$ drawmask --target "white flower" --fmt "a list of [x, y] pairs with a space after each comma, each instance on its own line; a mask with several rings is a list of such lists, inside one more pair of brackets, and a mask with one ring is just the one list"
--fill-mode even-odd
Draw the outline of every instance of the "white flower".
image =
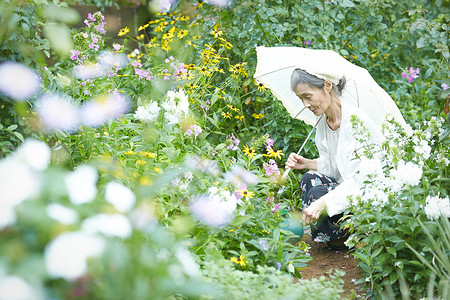
[[23, 201], [35, 195], [39, 192], [41, 185], [41, 176], [23, 162], [11, 156], [0, 161], [0, 228], [14, 224], [16, 217], [14, 207]]
[[420, 144], [414, 146], [414, 151], [417, 153], [422, 155], [424, 159], [428, 159], [430, 156], [431, 152], [431, 148], [428, 143], [427, 140], [422, 140]]
[[164, 115], [165, 119], [169, 120], [168, 121], [169, 126], [170, 125], [177, 124], [179, 121], [179, 117], [177, 115], [170, 112], [165, 112]]
[[86, 165], [82, 165], [77, 167], [74, 171], [69, 174], [64, 178], [66, 186], [68, 191], [69, 197], [72, 203], [77, 205], [91, 202], [95, 197], [97, 193], [97, 189], [96, 184], [98, 178], [98, 174], [96, 169], [90, 166]]
[[106, 185], [105, 190], [105, 195], [106, 201], [112, 204], [118, 211], [122, 212], [126, 212], [130, 210], [136, 202], [136, 198], [133, 192], [126, 186], [116, 181], [111, 181]]
[[197, 276], [199, 273], [199, 267], [193, 258], [190, 252], [186, 250], [183, 248], [178, 248], [175, 253], [175, 256], [179, 261], [182, 264], [184, 272], [189, 276], [192, 277]]
[[47, 169], [50, 162], [51, 154], [50, 148], [48, 146], [45, 142], [29, 138], [22, 143], [14, 154], [14, 158], [18, 159], [24, 162], [33, 169], [40, 171]]
[[229, 223], [232, 218], [233, 213], [237, 206], [237, 202], [236, 198], [227, 191], [222, 191], [219, 193], [208, 196], [203, 196], [193, 202], [190, 206], [191, 212], [203, 223], [209, 226], [216, 227], [220, 227], [225, 225]]
[[91, 79], [93, 79], [102, 76], [104, 73], [102, 66], [98, 63], [89, 63], [91, 64], [78, 65], [73, 68], [73, 72], [74, 76], [82, 80]]
[[56, 130], [58, 129], [63, 130], [72, 131], [76, 130], [80, 122], [80, 112], [78, 108], [70, 99], [58, 96], [59, 95], [51, 95], [47, 94], [42, 96], [37, 103], [37, 113], [42, 123], [46, 128], [48, 130]]
[[136, 111], [134, 115], [135, 118], [140, 120], [143, 121], [151, 122], [155, 121], [158, 117], [161, 109], [158, 105], [158, 103], [154, 101], [149, 101], [151, 102], [143, 106], [139, 106]]
[[30, 300], [39, 299], [36, 294], [36, 291], [33, 290], [32, 286], [25, 281], [21, 278], [16, 276], [9, 276], [0, 278], [0, 300]]
[[50, 277], [56, 278], [61, 277], [67, 280], [74, 280], [86, 273], [87, 269], [87, 259], [90, 257], [95, 257], [101, 255], [105, 246], [104, 240], [102, 238], [89, 235], [83, 232], [71, 232], [67, 233], [63, 233], [46, 246], [44, 255], [45, 263], [47, 271]]
[[234, 185], [234, 186], [239, 187], [243, 185], [244, 183], [250, 185], [257, 184], [258, 180], [257, 176], [253, 173], [238, 165], [234, 165], [231, 169], [231, 171], [224, 174], [224, 179], [228, 181]]
[[100, 125], [112, 119], [117, 118], [124, 114], [128, 112], [130, 107], [130, 102], [128, 98], [120, 95], [111, 94], [111, 95], [104, 96], [88, 102], [83, 105], [81, 109], [82, 121], [84, 125], [95, 127]]
[[384, 177], [383, 167], [381, 162], [380, 160], [375, 158], [371, 159], [364, 157], [363, 157], [360, 162], [359, 169], [359, 174], [362, 178], [361, 179], [364, 183], [367, 179], [372, 180], [382, 180]]
[[32, 97], [40, 91], [40, 85], [41, 81], [36, 72], [28, 68], [21, 64], [14, 62], [9, 61], [0, 64], [0, 92], [12, 98], [17, 101], [24, 101]]
[[391, 171], [391, 176], [395, 179], [406, 185], [415, 186], [419, 184], [422, 177], [423, 170], [420, 166], [410, 162], [405, 163], [403, 160], [400, 160], [398, 166], [396, 167], [398, 168]]
[[76, 223], [78, 220], [78, 215], [76, 211], [72, 209], [66, 207], [57, 203], [52, 203], [47, 207], [46, 211], [48, 216], [62, 224], [66, 225], [70, 225]]
[[127, 238], [131, 236], [132, 231], [132, 227], [130, 222], [128, 218], [121, 214], [98, 214], [84, 220], [82, 224], [82, 230], [87, 233], [93, 234], [100, 233], [105, 235], [114, 237]]
[[204, 2], [211, 5], [219, 7], [225, 7], [229, 5], [230, 5], [231, 1], [232, 0], [205, 0]]
[[449, 199], [448, 197], [444, 198], [440, 198], [439, 196], [430, 197], [432, 196], [427, 196], [426, 201], [425, 212], [428, 218], [432, 220], [436, 220], [437, 219], [441, 216], [448, 218], [450, 218], [450, 204]]
[[[98, 58], [98, 60], [101, 65], [104, 69], [117, 68], [125, 67], [128, 62], [128, 60], [127, 56], [123, 53], [103, 52]], [[121, 45], [115, 44], [112, 46], [116, 45], [120, 46]]]

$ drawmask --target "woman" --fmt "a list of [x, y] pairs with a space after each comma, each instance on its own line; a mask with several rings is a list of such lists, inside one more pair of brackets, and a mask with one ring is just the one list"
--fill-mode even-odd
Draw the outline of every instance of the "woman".
[[[310, 159], [291, 153], [286, 163], [286, 168], [299, 169], [307, 169], [311, 170], [303, 175], [300, 184], [302, 191], [303, 215], [303, 225], [310, 224], [319, 220], [318, 224], [312, 232], [312, 240], [320, 242], [326, 242], [329, 247], [335, 249], [342, 249], [348, 233], [340, 228], [340, 220], [347, 206], [347, 196], [351, 193], [359, 190], [360, 186], [355, 179], [355, 175], [358, 170], [359, 164], [358, 160], [354, 159], [355, 142], [353, 137], [354, 133], [350, 119], [351, 115], [357, 115], [369, 131], [372, 140], [376, 140], [379, 135], [376, 127], [371, 120], [361, 110], [346, 103], [342, 103], [339, 98], [345, 86], [346, 80], [335, 75], [320, 73], [311, 74], [301, 69], [295, 69], [291, 78], [291, 88], [302, 101], [306, 108], [310, 109], [316, 117], [325, 114], [318, 123], [315, 142], [319, 152], [319, 159]], [[318, 218], [325, 213], [327, 215], [323, 221]]]

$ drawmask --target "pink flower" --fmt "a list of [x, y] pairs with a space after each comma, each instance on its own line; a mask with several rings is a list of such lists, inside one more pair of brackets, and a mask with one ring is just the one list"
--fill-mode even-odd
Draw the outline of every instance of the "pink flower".
[[450, 86], [444, 83], [442, 83], [441, 88], [442, 86], [443, 91], [447, 90], [449, 87]]
[[408, 71], [407, 72], [403, 72], [401, 76], [404, 78], [407, 78], [409, 83], [411, 83], [414, 79], [419, 77], [418, 75], [420, 72], [419, 68], [415, 68], [417, 69], [415, 71], [413, 67], [410, 67]]
[[122, 46], [119, 44], [115, 43], [112, 45], [115, 51], [119, 51], [120, 50]]
[[70, 59], [73, 60], [78, 60], [78, 55], [81, 53], [77, 50], [71, 50], [70, 53], [71, 51]]

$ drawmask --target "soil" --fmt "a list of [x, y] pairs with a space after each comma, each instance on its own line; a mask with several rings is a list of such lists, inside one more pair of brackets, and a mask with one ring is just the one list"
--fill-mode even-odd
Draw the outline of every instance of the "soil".
[[313, 260], [308, 263], [308, 267], [300, 272], [303, 279], [318, 278], [322, 276], [328, 276], [330, 269], [336, 269], [346, 271], [343, 279], [345, 283], [344, 286], [344, 291], [341, 295], [343, 299], [360, 299], [364, 298], [364, 293], [359, 290], [359, 286], [354, 283], [361, 278], [361, 271], [357, 264], [358, 261], [351, 255], [350, 251], [346, 250], [338, 251], [330, 249], [324, 244], [326, 243], [313, 242], [310, 235], [305, 233], [302, 240], [311, 246], [309, 253], [313, 259]]

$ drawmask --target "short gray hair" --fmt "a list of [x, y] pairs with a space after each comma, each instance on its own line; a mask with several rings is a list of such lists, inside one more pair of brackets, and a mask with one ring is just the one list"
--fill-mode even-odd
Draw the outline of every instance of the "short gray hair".
[[[298, 84], [302, 83], [314, 87], [321, 89], [324, 85], [324, 80], [301, 69], [295, 69], [291, 76], [291, 88], [294, 92]], [[337, 85], [332, 84], [332, 90], [337, 96], [341, 96], [341, 95], [346, 83], [345, 77], [342, 77]]]

